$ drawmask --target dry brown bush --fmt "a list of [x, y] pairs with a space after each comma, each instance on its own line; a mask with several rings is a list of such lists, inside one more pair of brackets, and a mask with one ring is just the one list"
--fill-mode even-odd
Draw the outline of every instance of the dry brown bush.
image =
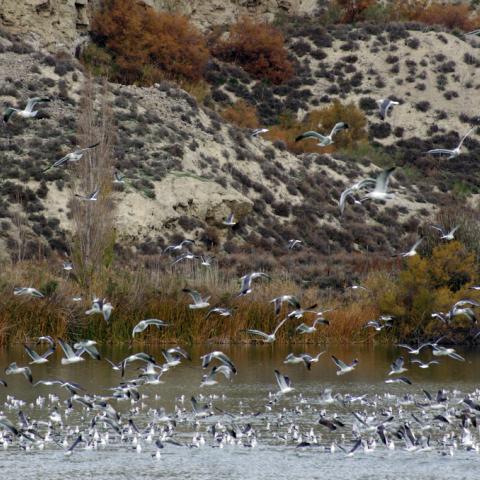
[[255, 22], [247, 17], [244, 17], [230, 27], [228, 39], [224, 40], [218, 40], [213, 47], [213, 54], [224, 61], [238, 63], [249, 73], [256, 78], [268, 80], [275, 84], [279, 84], [291, 78], [294, 73], [293, 65], [289, 60], [282, 33], [273, 26], [266, 23]]
[[197, 81], [201, 79], [209, 54], [204, 37], [189, 21], [186, 17], [171, 13], [157, 12], [142, 2], [133, 2], [129, 0], [106, 0], [92, 22], [92, 30], [96, 43], [107, 50], [112, 55], [114, 64], [110, 71], [110, 79], [125, 83], [151, 84], [164, 79]]
[[221, 111], [221, 115], [224, 119], [233, 124], [241, 128], [252, 128], [250, 129], [258, 128], [260, 124], [258, 117], [256, 108], [243, 100], [239, 100], [232, 105], [228, 107]]

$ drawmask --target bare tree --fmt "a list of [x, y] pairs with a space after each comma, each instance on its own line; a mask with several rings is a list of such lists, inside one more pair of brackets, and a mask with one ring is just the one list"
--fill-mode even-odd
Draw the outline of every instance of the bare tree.
[[[114, 222], [114, 204], [112, 196], [114, 132], [112, 110], [108, 100], [107, 84], [105, 82], [99, 92], [99, 99], [97, 100], [96, 87], [88, 76], [85, 81], [79, 108], [77, 127], [78, 144], [81, 148], [99, 143], [95, 148], [88, 150], [80, 161], [76, 162], [72, 170], [71, 181], [72, 194], [71, 207], [73, 228], [72, 253], [76, 275], [82, 287], [92, 290], [111, 262], [115, 239]], [[98, 188], [99, 192], [96, 200], [81, 200], [77, 195], [89, 195]]]

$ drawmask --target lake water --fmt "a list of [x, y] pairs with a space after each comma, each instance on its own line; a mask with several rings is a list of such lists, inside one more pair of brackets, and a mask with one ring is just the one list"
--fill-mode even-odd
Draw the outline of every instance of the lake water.
[[[106, 400], [120, 415], [120, 434], [101, 420], [105, 410], [91, 409], [74, 401], [72, 410], [67, 410], [68, 392], [65, 388], [30, 385], [23, 375], [0, 375], [9, 385], [0, 389], [1, 413], [19, 427], [18, 411], [23, 410], [42, 438], [29, 440], [6, 433], [0, 441], [0, 478], [31, 479], [81, 479], [179, 478], [280, 479], [300, 478], [311, 479], [444, 479], [479, 478], [480, 457], [476, 448], [480, 430], [468, 420], [464, 430], [458, 417], [463, 412], [472, 419], [476, 412], [462, 402], [466, 395], [479, 402], [480, 353], [473, 351], [460, 351], [466, 358], [465, 363], [441, 356], [439, 364], [425, 370], [407, 362], [405, 374], [413, 384], [385, 384], [390, 363], [400, 354], [409, 357], [403, 349], [379, 347], [341, 347], [260, 345], [256, 346], [196, 346], [188, 350], [194, 361], [185, 360], [161, 376], [162, 384], [139, 386], [140, 401], [111, 399]], [[58, 378], [79, 383], [89, 394], [108, 396], [119, 382], [137, 377], [142, 362], [130, 363], [124, 378], [106, 362], [86, 358], [85, 362], [68, 366], [60, 365], [61, 352], [56, 352], [45, 365], [32, 365], [33, 381]], [[199, 356], [213, 350], [223, 350], [236, 365], [238, 372], [230, 381], [219, 374], [218, 385], [200, 387], [203, 373]], [[117, 361], [137, 351], [145, 351], [162, 361], [160, 347], [114, 348], [98, 346], [102, 356]], [[282, 362], [289, 352], [314, 354], [327, 350], [309, 372], [303, 364], [286, 365]], [[22, 347], [0, 350], [0, 371], [14, 360], [23, 367], [29, 360]], [[278, 391], [273, 369], [278, 369], [291, 378], [294, 391], [274, 401], [270, 393]], [[358, 357], [359, 365], [353, 372], [337, 377], [331, 354], [348, 362]], [[407, 442], [395, 434], [406, 424], [410, 426], [418, 444], [406, 451]], [[203, 418], [193, 413], [190, 399], [194, 395], [200, 405], [209, 404], [210, 416]], [[317, 422], [322, 414], [329, 420], [337, 418], [343, 425], [332, 431]], [[395, 446], [394, 450], [384, 447], [376, 430], [382, 422], [388, 438]], [[79, 444], [69, 457], [64, 453], [81, 432], [86, 441]], [[350, 457], [343, 450], [349, 452], [358, 437], [364, 442]], [[157, 459], [155, 441], [162, 437], [164, 446]], [[48, 426], [54, 410], [60, 415], [61, 422]], [[445, 389], [446, 401], [436, 402], [438, 389]], [[423, 350], [420, 359], [431, 359], [431, 352]], [[427, 390], [434, 398], [429, 401], [422, 390]], [[235, 430], [236, 439], [223, 432]], [[300, 440], [311, 445], [299, 449]], [[167, 436], [181, 445], [168, 443]], [[36, 402], [39, 396], [45, 399], [43, 404]], [[127, 422], [132, 420], [139, 433]], [[94, 416], [100, 419], [91, 427]]]

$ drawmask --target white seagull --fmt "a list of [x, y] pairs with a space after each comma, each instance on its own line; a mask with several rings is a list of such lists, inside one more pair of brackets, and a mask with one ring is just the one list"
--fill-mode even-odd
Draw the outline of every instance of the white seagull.
[[274, 370], [276, 380], [280, 389], [277, 393], [277, 395], [282, 395], [287, 394], [293, 391], [295, 389], [291, 386], [291, 382], [289, 378], [289, 377], [286, 376], [281, 374], [278, 370]]
[[65, 164], [72, 163], [79, 161], [87, 151], [94, 148], [100, 144], [95, 142], [95, 144], [79, 149], [69, 153], [63, 157], [56, 161], [51, 165], [45, 169], [44, 169], [42, 173], [46, 172], [52, 168], [58, 167]]
[[420, 238], [410, 249], [409, 251], [403, 253], [391, 255], [394, 257], [398, 256], [403, 257], [412, 257], [416, 255], [417, 255], [417, 249], [420, 244], [423, 240], [423, 238]]
[[389, 110], [394, 106], [399, 104], [399, 102], [395, 101], [393, 101], [387, 98], [388, 99], [383, 99], [377, 100], [377, 104], [379, 108], [380, 117], [384, 120], [388, 117]]
[[182, 291], [189, 294], [193, 300], [194, 302], [195, 303], [189, 305], [190, 310], [191, 309], [201, 309], [206, 308], [210, 305], [209, 302], [210, 296], [203, 298], [198, 291], [187, 288], [184, 288]]
[[354, 368], [358, 365], [359, 361], [355, 358], [351, 364], [347, 364], [332, 355], [331, 357], [333, 361], [338, 368], [339, 370], [335, 373], [338, 375], [343, 375], [350, 372], [354, 370]]
[[19, 296], [31, 296], [37, 298], [44, 298], [44, 295], [38, 290], [32, 287], [15, 287], [14, 290], [14, 295]]
[[105, 320], [108, 324], [113, 308], [110, 302], [106, 302], [106, 299], [95, 298], [92, 303], [92, 307], [84, 313], [87, 315], [100, 314], [104, 315], [103, 316]]
[[98, 196], [100, 192], [100, 190], [101, 189], [97, 188], [95, 190], [88, 195], [84, 196], [84, 195], [75, 194], [75, 196], [81, 200], [86, 201], [96, 201], [98, 200]]
[[252, 272], [251, 274], [245, 275], [240, 278], [241, 282], [241, 288], [240, 292], [237, 296], [244, 296], [252, 292], [252, 281], [257, 278], [263, 278], [270, 279], [270, 277], [266, 274], [262, 272]]
[[442, 228], [437, 226], [431, 225], [431, 227], [441, 232], [441, 236], [440, 238], [444, 240], [450, 241], [454, 239], [454, 235], [460, 226], [458, 225], [453, 228], [449, 231], [447, 231]]
[[446, 155], [448, 160], [449, 159], [454, 158], [460, 155], [462, 146], [465, 140], [473, 131], [476, 127], [472, 127], [462, 138], [460, 142], [456, 148], [452, 149], [433, 149], [426, 152], [427, 154], [436, 155]]
[[135, 337], [135, 334], [143, 332], [148, 326], [153, 325], [157, 327], [157, 328], [164, 327], [170, 325], [162, 320], [156, 319], [151, 318], [153, 319], [148, 319], [140, 321], [134, 328], [132, 332], [132, 338]]
[[319, 140], [318, 146], [324, 147], [330, 145], [334, 143], [333, 136], [337, 133], [341, 131], [349, 128], [348, 124], [344, 122], [337, 122], [334, 126], [329, 134], [326, 136], [314, 131], [308, 131], [300, 135], [295, 138], [295, 142], [297, 142], [307, 138], [315, 138]]
[[23, 118], [31, 118], [36, 117], [39, 111], [34, 111], [34, 106], [40, 103], [50, 102], [50, 99], [45, 97], [36, 97], [34, 98], [28, 99], [27, 104], [24, 110], [17, 109], [12, 107], [8, 107], [4, 113], [3, 118], [5, 123], [7, 123], [13, 115], [17, 115]]
[[276, 334], [283, 324], [287, 321], [289, 317], [287, 317], [281, 321], [276, 327], [272, 334], [267, 334], [261, 331], [253, 329], [248, 329], [247, 328], [246, 333], [254, 335], [261, 337], [262, 341], [265, 343], [273, 343], [276, 339]]
[[361, 201], [364, 201], [368, 199], [375, 200], [386, 200], [394, 198], [394, 194], [388, 192], [388, 188], [390, 177], [396, 168], [397, 167], [390, 167], [390, 168], [383, 170], [376, 178], [374, 190], [371, 191], [365, 194]]

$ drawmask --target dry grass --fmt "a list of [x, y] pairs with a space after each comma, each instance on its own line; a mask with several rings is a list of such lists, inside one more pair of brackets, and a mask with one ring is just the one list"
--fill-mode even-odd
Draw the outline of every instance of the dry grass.
[[[279, 333], [278, 342], [322, 343], [370, 341], [371, 337], [361, 326], [378, 313], [370, 303], [369, 296], [340, 298], [324, 295], [317, 289], [302, 289], [283, 274], [273, 274], [270, 282], [257, 282], [251, 295], [241, 298], [237, 297], [238, 279], [213, 267], [208, 270], [192, 267], [173, 271], [163, 268], [133, 269], [116, 267], [101, 277], [97, 277], [95, 285], [83, 288], [59, 268], [52, 268], [52, 261], [34, 262], [21, 262], [5, 267], [0, 276], [0, 344], [20, 342], [42, 335], [72, 339], [92, 338], [105, 343], [130, 342], [132, 329], [140, 321], [147, 318], [159, 318], [169, 323], [169, 327], [161, 330], [151, 327], [135, 339], [135, 343], [221, 343], [250, 342], [255, 339], [243, 332], [246, 328], [255, 328], [271, 333], [282, 316], [275, 318], [270, 299], [281, 294], [290, 293], [298, 296], [304, 305], [319, 304], [322, 308], [334, 306], [336, 311], [325, 315], [332, 322], [328, 327], [319, 326], [315, 335], [298, 336], [294, 329], [303, 321], [310, 323], [314, 319], [289, 320]], [[205, 320], [206, 310], [197, 311], [189, 309], [190, 297], [181, 291], [185, 285], [211, 296], [210, 304], [234, 308], [234, 315], [228, 318], [212, 316]], [[111, 322], [107, 325], [101, 316], [86, 316], [85, 312], [90, 306], [92, 293], [107, 298], [114, 306]], [[33, 285], [45, 294], [45, 299], [13, 296], [13, 287]], [[72, 302], [72, 296], [84, 296], [81, 302]]]

